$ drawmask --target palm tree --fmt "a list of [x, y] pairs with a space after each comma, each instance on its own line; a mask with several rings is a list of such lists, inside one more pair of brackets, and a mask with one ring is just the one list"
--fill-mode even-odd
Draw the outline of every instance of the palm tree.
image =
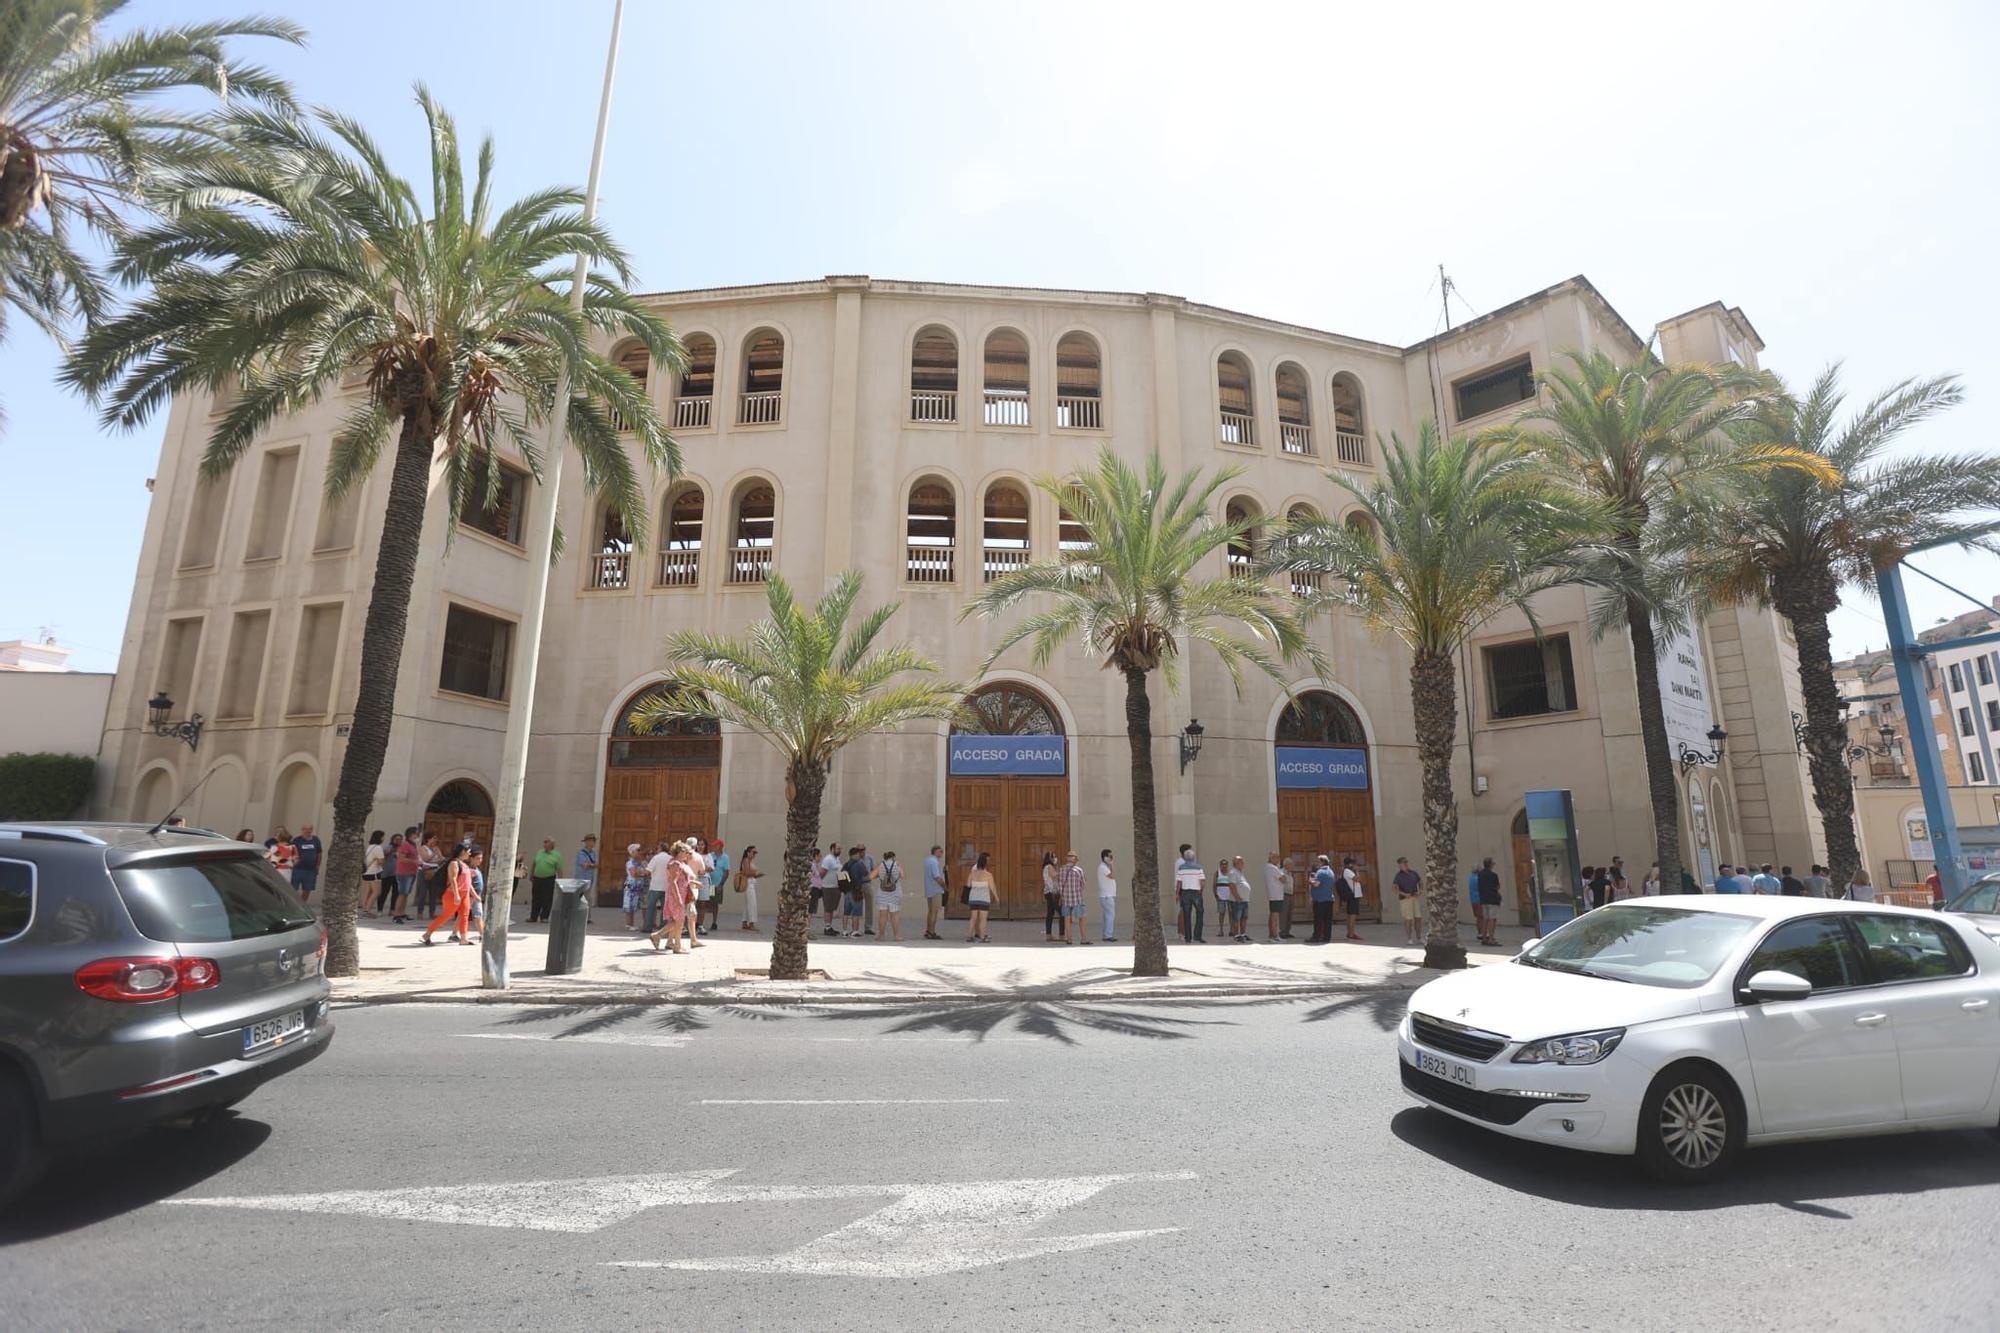
[[769, 615], [738, 640], [698, 631], [677, 631], [667, 642], [667, 657], [674, 667], [663, 687], [633, 707], [633, 731], [647, 733], [675, 721], [703, 720], [729, 723], [763, 738], [779, 752], [786, 764], [787, 844], [769, 975], [774, 980], [807, 980], [810, 913], [806, 884], [818, 842], [825, 785], [835, 756], [858, 738], [917, 721], [956, 717], [965, 691], [961, 685], [928, 679], [939, 668], [904, 642], [878, 648], [876, 642], [900, 605], [892, 602], [849, 624], [863, 582], [860, 573], [848, 570], [810, 611], [797, 603], [788, 582], [773, 572], [767, 588]]
[[[1738, 431], [1746, 440], [1803, 452], [1822, 462], [1821, 477], [1786, 468], [1762, 472], [1746, 480], [1702, 526], [1710, 535], [1700, 574], [1721, 599], [1774, 606], [1793, 626], [1807, 720], [1805, 738], [1816, 803], [1825, 831], [1829, 868], [1836, 884], [1846, 884], [1859, 864], [1846, 733], [1833, 671], [1827, 620], [1844, 585], [1872, 586], [1876, 564], [1897, 560], [1906, 550], [1950, 544], [2000, 551], [2000, 460], [1989, 454], [1882, 456], [1904, 431], [1961, 402], [1962, 390], [1955, 376], [1903, 380], [1885, 389], [1843, 422], [1839, 366], [1827, 367], [1801, 398], [1788, 393], [1772, 399]], [[1911, 745], [1928, 741], [1927, 725], [1912, 727]]]
[[1270, 544], [1265, 563], [1269, 569], [1334, 575], [1343, 586], [1324, 595], [1356, 608], [1372, 628], [1399, 638], [1411, 650], [1410, 691], [1422, 779], [1428, 931], [1424, 967], [1465, 967], [1466, 953], [1457, 938], [1458, 878], [1458, 815], [1450, 768], [1457, 723], [1455, 657], [1473, 633], [1509, 606], [1533, 617], [1527, 602], [1536, 593], [1562, 584], [1592, 581], [1593, 544], [1603, 539], [1609, 507], [1572, 487], [1524, 443], [1440, 436], [1432, 419], [1423, 420], [1413, 449], [1393, 433], [1383, 445], [1380, 478], [1329, 472], [1334, 485], [1354, 498], [1367, 525], [1301, 516]]
[[1627, 366], [1598, 351], [1567, 354], [1568, 365], [1540, 376], [1549, 394], [1510, 425], [1494, 429], [1489, 438], [1527, 444], [1582, 491], [1606, 502], [1611, 514], [1605, 564], [1607, 592], [1598, 627], [1624, 625], [1633, 658], [1640, 727], [1655, 828], [1655, 858], [1665, 884], [1680, 882], [1679, 781], [1667, 737], [1658, 668], [1658, 580], [1646, 576], [1673, 552], [1661, 537], [1698, 539], [1695, 529], [1666, 530], [1655, 522], [1669, 509], [1697, 504], [1762, 469], [1796, 463], [1781, 450], [1740, 446], [1727, 431], [1754, 412], [1770, 381], [1749, 371], [1701, 366], [1668, 366], [1649, 356]]
[[106, 293], [99, 271], [76, 249], [80, 231], [113, 236], [124, 226], [149, 178], [158, 171], [187, 165], [218, 146], [215, 121], [205, 113], [163, 106], [158, 93], [193, 88], [282, 108], [291, 105], [288, 86], [266, 70], [231, 60], [226, 47], [231, 38], [262, 36], [300, 44], [304, 30], [289, 21], [261, 18], [136, 30], [108, 39], [102, 32], [126, 0], [10, 0], [0, 11], [0, 339], [9, 306], [54, 338], [62, 338], [76, 313], [95, 320], [104, 308]]
[[[1241, 470], [1223, 467], [1204, 480], [1198, 467], [1171, 481], [1157, 451], [1136, 469], [1105, 447], [1093, 466], [1064, 478], [1040, 477], [1035, 484], [1076, 520], [1085, 543], [1053, 560], [1035, 561], [996, 578], [961, 615], [998, 616], [1029, 600], [1039, 605], [1007, 631], [986, 661], [986, 668], [1016, 644], [1032, 639], [1033, 660], [1041, 666], [1072, 639], [1125, 679], [1134, 827], [1135, 976], [1166, 976], [1169, 963], [1158, 903], [1158, 844], [1149, 676], [1159, 671], [1171, 689], [1179, 680], [1181, 639], [1207, 643], [1240, 689], [1246, 664], [1284, 684], [1278, 664], [1304, 656], [1324, 675], [1324, 663], [1310, 643], [1298, 604], [1263, 581], [1228, 575], [1216, 580], [1195, 577], [1204, 558], [1249, 534], [1251, 522], [1216, 522], [1213, 498]], [[1230, 621], [1248, 627], [1248, 636], [1223, 628]]]
[[[679, 471], [679, 451], [637, 381], [591, 344], [601, 334], [630, 334], [664, 365], [679, 366], [682, 351], [667, 324], [635, 301], [627, 258], [601, 226], [584, 220], [576, 190], [544, 188], [500, 210], [492, 202], [493, 143], [484, 143], [470, 189], [453, 121], [419, 88], [431, 144], [430, 215], [359, 125], [326, 111], [312, 119], [237, 111], [228, 125], [242, 155], [182, 172], [162, 221], [120, 240], [118, 270], [152, 285], [132, 308], [87, 333], [65, 376], [102, 403], [105, 423], [132, 428], [176, 393], [236, 389], [234, 402], [220, 414], [201, 463], [205, 477], [223, 477], [273, 419], [308, 408], [358, 370], [365, 389], [334, 435], [324, 481], [330, 498], [365, 482], [394, 431], [391, 476], [365, 628], [358, 697], [336, 795], [327, 869], [328, 973], [349, 976], [359, 967], [354, 928], [364, 835], [390, 733], [399, 664], [434, 462], [440, 464], [449, 525], [468, 505], [492, 504], [501, 477], [496, 452], [507, 442], [539, 478], [542, 432], [556, 410], [556, 386], [566, 379], [572, 392], [560, 408], [567, 438], [581, 453], [586, 482], [614, 503], [640, 538], [646, 513], [641, 478], [618, 433], [621, 422], [654, 468]], [[593, 262], [580, 313], [570, 306], [570, 255]], [[511, 882], [499, 866], [502, 904]]]

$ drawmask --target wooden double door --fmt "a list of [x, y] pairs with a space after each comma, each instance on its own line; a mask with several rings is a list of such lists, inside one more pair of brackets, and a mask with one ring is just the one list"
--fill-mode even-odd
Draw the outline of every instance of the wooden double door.
[[472, 845], [483, 850], [490, 850], [495, 823], [494, 817], [452, 813], [427, 812], [424, 819], [424, 830], [437, 834], [439, 847], [448, 853], [450, 849], [469, 839]]
[[[961, 918], [966, 912], [958, 893], [979, 852], [989, 852], [997, 896], [992, 914], [1003, 919], [1040, 919], [1044, 912], [1040, 867], [1046, 851], [1062, 858], [1069, 850], [1069, 793], [1067, 777], [948, 777], [946, 857], [949, 877], [948, 912]], [[1079, 853], [1085, 863], [1094, 864], [1094, 856]]]
[[1327, 854], [1337, 875], [1346, 857], [1354, 857], [1363, 887], [1362, 917], [1372, 921], [1381, 921], [1381, 890], [1371, 793], [1365, 790], [1279, 789], [1278, 796], [1279, 849], [1292, 875], [1293, 890], [1290, 906], [1293, 922], [1311, 921], [1310, 878], [1316, 857]]
[[627, 845], [638, 842], [648, 856], [661, 838], [676, 839], [695, 834], [714, 838], [719, 822], [719, 767], [610, 768], [606, 770], [603, 820], [600, 841], [597, 899], [601, 905], [615, 904], [621, 897]]

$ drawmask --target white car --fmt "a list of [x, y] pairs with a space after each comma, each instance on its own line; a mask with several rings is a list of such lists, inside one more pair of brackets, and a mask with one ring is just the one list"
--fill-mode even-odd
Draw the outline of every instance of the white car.
[[1397, 1038], [1403, 1085], [1434, 1109], [1514, 1137], [1609, 1154], [1633, 1154], [1657, 1178], [1694, 1184], [1720, 1176], [1743, 1147], [1790, 1140], [1960, 1127], [2000, 1128], [2000, 944], [1962, 921], [1936, 913], [1858, 902], [1763, 896], [1671, 896], [1624, 902], [1589, 911], [1504, 963], [1481, 966], [1431, 982], [1414, 992]]

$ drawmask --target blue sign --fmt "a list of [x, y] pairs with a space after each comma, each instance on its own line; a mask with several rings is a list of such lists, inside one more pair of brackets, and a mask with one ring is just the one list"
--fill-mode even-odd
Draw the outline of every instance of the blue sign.
[[1370, 787], [1367, 751], [1359, 747], [1315, 747], [1279, 746], [1276, 750], [1277, 786], [1282, 789], [1330, 789], [1366, 791]]
[[1062, 776], [1066, 773], [1066, 737], [1056, 736], [986, 735], [955, 735], [949, 737], [949, 774], [963, 776], [997, 776], [1001, 775]]

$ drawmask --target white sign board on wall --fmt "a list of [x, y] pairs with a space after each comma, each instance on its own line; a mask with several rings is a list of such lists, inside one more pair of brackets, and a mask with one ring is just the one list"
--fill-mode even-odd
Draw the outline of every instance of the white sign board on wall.
[[1705, 667], [1697, 640], [1690, 629], [1672, 634], [1662, 634], [1657, 638], [1658, 667], [1669, 752], [1678, 757], [1683, 742], [1692, 750], [1707, 753], [1712, 749], [1707, 733], [1718, 721], [1709, 698]]

